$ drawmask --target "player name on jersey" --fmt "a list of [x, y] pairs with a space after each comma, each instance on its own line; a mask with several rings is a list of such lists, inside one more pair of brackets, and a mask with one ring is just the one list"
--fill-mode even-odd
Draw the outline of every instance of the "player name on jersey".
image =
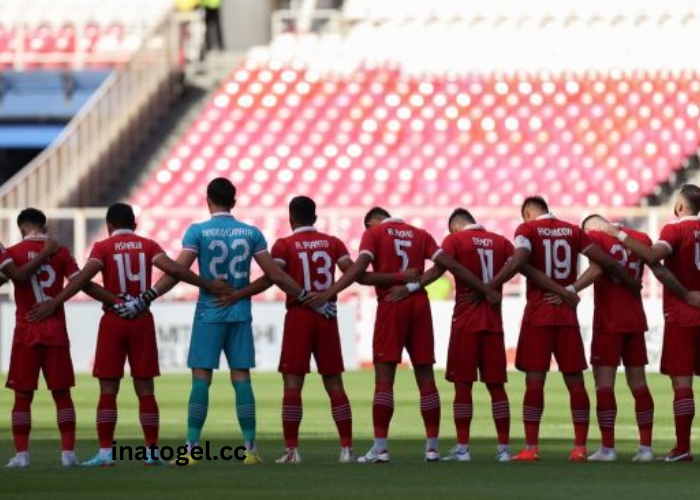
[[243, 228], [239, 227], [231, 228], [213, 227], [215, 228], [203, 228], [201, 232], [202, 236], [206, 238], [227, 237], [246, 237], [253, 238], [257, 233], [251, 228]]
[[313, 240], [311, 241], [299, 241], [295, 242], [295, 248], [298, 250], [310, 250], [323, 248], [326, 249], [330, 248], [330, 241], [326, 240]]
[[546, 227], [538, 227], [537, 230], [539, 236], [548, 237], [564, 237], [573, 235], [573, 231], [571, 228], [567, 227], [552, 228]]
[[140, 250], [144, 249], [141, 241], [129, 241], [127, 242], [114, 242], [114, 250], [117, 251]]

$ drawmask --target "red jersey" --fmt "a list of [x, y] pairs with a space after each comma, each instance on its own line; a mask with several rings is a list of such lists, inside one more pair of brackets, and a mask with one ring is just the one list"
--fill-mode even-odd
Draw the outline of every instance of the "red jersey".
[[[576, 281], [578, 272], [577, 268], [579, 254], [586, 250], [592, 244], [584, 232], [577, 226], [558, 219], [552, 214], [545, 214], [532, 221], [521, 224], [516, 231], [515, 248], [526, 248], [530, 250], [529, 264], [543, 272], [553, 280], [564, 287], [572, 284]], [[528, 280], [527, 285], [527, 302], [526, 315], [533, 324], [539, 326], [554, 326], [579, 325], [575, 310], [566, 304], [558, 305], [547, 304], [544, 300], [546, 291], [538, 287]]]
[[[700, 217], [684, 217], [675, 222], [668, 224], [662, 228], [658, 243], [667, 247], [672, 252], [664, 261], [665, 265], [676, 277], [681, 284], [689, 291], [700, 291]], [[682, 299], [664, 287], [663, 299], [664, 305], [664, 314], [666, 321], [683, 326], [700, 326], [700, 310], [689, 305]]]
[[[29, 322], [26, 317], [36, 304], [50, 300], [62, 291], [65, 280], [74, 276], [80, 271], [69, 250], [62, 246], [56, 253], [49, 258], [29, 280], [23, 283], [15, 283], [14, 294], [16, 306], [16, 327], [14, 343], [28, 346], [38, 344], [57, 346], [69, 346], [69, 340], [67, 332], [64, 309], [62, 305], [55, 315], [39, 323]], [[11, 247], [7, 251], [14, 262], [20, 267], [28, 263], [45, 247], [46, 236], [27, 236], [23, 241]]]
[[[594, 309], [593, 328], [605, 333], [613, 332], [622, 333], [638, 333], [645, 332], [648, 328], [644, 309], [641, 297], [631, 292], [628, 287], [620, 283], [616, 279], [605, 274], [594, 283]], [[589, 239], [618, 261], [636, 281], [641, 281], [644, 270], [644, 264], [642, 260], [624, 246], [620, 241], [604, 232], [595, 230], [587, 232]], [[628, 228], [622, 228], [630, 237], [648, 246], [652, 244], [651, 239], [644, 233]]]
[[[498, 234], [487, 231], [482, 225], [474, 224], [467, 227], [461, 231], [447, 236], [441, 246], [443, 250], [485, 283], [490, 282], [512, 256], [514, 251], [513, 246], [506, 238]], [[501, 309], [500, 303], [494, 306], [485, 301], [475, 304], [466, 303], [466, 297], [471, 292], [470, 288], [457, 280], [456, 287], [456, 301], [453, 320], [463, 322], [467, 330], [475, 332], [484, 331], [503, 332]]]
[[[433, 260], [441, 251], [434, 239], [430, 234], [423, 230], [410, 225], [397, 218], [390, 218], [385, 220], [380, 224], [366, 230], [363, 235], [360, 246], [360, 253], [368, 255], [372, 260], [373, 271], [381, 273], [399, 273], [411, 268], [423, 273], [425, 266], [425, 260]], [[375, 288], [379, 300], [389, 293], [391, 286]], [[423, 289], [420, 293], [426, 293]]]
[[6, 266], [12, 262], [12, 260], [9, 254], [4, 246], [0, 242], [0, 272]]
[[[301, 227], [296, 229], [292, 235], [278, 240], [272, 247], [271, 254], [275, 261], [284, 266], [286, 272], [305, 290], [319, 292], [327, 289], [335, 282], [335, 270], [338, 261], [350, 258], [349, 253], [344, 243], [337, 238], [318, 231], [313, 227]], [[287, 295], [287, 308], [298, 304], [297, 298]]]
[[156, 257], [165, 253], [157, 242], [137, 235], [132, 230], [117, 230], [108, 238], [94, 244], [89, 258], [102, 264], [103, 287], [114, 295], [125, 294], [137, 296], [151, 287], [153, 261]]

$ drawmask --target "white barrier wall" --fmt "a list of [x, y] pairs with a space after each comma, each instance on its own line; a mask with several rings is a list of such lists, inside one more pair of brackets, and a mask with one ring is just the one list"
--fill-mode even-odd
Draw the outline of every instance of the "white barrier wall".
[[[154, 303], [152, 308], [156, 321], [158, 336], [160, 365], [163, 372], [185, 371], [193, 316], [195, 306], [194, 302], [184, 302], [170, 303]], [[97, 329], [102, 312], [100, 306], [95, 303], [69, 303], [66, 308], [73, 360], [76, 372], [91, 372], [93, 364]], [[257, 367], [261, 370], [272, 371], [277, 370], [281, 344], [285, 307], [284, 303], [255, 303], [253, 307]], [[358, 367], [355, 344], [355, 307], [343, 305], [339, 307], [339, 318], [345, 364], [348, 369], [354, 369]], [[6, 372], [8, 368], [14, 322], [15, 307], [13, 303], [5, 303], [0, 306], [0, 370]], [[221, 367], [227, 368], [226, 360], [222, 356]]]
[[[173, 303], [157, 303], [153, 306], [158, 332], [161, 370], [165, 372], [185, 371], [194, 306], [194, 303]], [[372, 364], [372, 338], [376, 301], [370, 299], [354, 304], [342, 304], [339, 309], [343, 352], [346, 366], [349, 370]], [[281, 303], [255, 303], [253, 307], [255, 339], [258, 369], [268, 371], [276, 371], [280, 352], [285, 306]], [[101, 314], [101, 308], [95, 303], [72, 303], [67, 306], [67, 315], [75, 367], [77, 372], [88, 372], [92, 369], [97, 328]], [[453, 302], [432, 302], [432, 308], [435, 336], [437, 367], [445, 368], [452, 312]], [[654, 299], [644, 302], [650, 328], [647, 339], [651, 370], [658, 370], [663, 328], [663, 317], [660, 300]], [[524, 305], [520, 299], [506, 298], [503, 304], [504, 323], [509, 362], [512, 366]], [[14, 303], [5, 303], [0, 306], [0, 369], [7, 372], [14, 325]], [[578, 312], [585, 344], [588, 350], [590, 344], [592, 317], [592, 300], [587, 296], [581, 302]], [[222, 367], [228, 366], [222, 358]]]
[[[435, 336], [436, 367], [445, 368], [446, 360], [454, 302], [432, 302], [431, 305]], [[649, 370], [658, 371], [661, 351], [661, 343], [663, 331], [663, 317], [661, 300], [657, 299], [645, 300], [645, 308], [649, 325], [649, 331], [646, 336], [650, 363]], [[503, 302], [503, 312], [505, 336], [505, 343], [508, 354], [509, 367], [513, 368], [520, 326], [525, 304], [524, 300], [513, 298], [505, 298]], [[360, 306], [358, 333], [358, 358], [361, 364], [370, 364], [372, 357], [372, 335], [377, 301], [369, 300], [363, 302]], [[589, 354], [592, 325], [593, 302], [591, 297], [584, 297], [578, 307], [578, 315], [585, 346]]]

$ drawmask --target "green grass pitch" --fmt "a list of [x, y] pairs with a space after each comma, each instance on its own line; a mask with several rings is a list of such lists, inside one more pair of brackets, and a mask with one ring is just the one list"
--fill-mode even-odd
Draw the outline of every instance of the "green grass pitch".
[[[294, 467], [273, 464], [283, 450], [280, 418], [281, 382], [278, 374], [254, 374], [254, 383], [258, 405], [258, 425], [261, 450], [266, 464], [249, 468], [237, 462], [203, 462], [194, 467], [144, 468], [140, 462], [121, 462], [114, 468], [95, 470], [63, 470], [59, 464], [59, 444], [52, 399], [45, 390], [38, 391], [33, 408], [32, 465], [29, 470], [0, 470], [0, 496], [1, 500], [44, 498], [59, 499], [160, 498], [289, 498], [322, 499], [395, 498], [558, 499], [599, 498], [632, 499], [651, 498], [696, 499], [700, 490], [700, 466], [693, 464], [635, 464], [628, 462], [636, 449], [637, 434], [632, 401], [621, 375], [618, 382], [618, 450], [621, 461], [611, 464], [567, 463], [573, 433], [568, 408], [568, 397], [559, 374], [552, 373], [547, 388], [545, 414], [542, 427], [541, 462], [529, 464], [501, 464], [494, 462], [495, 436], [487, 393], [481, 384], [475, 388], [475, 414], [472, 433], [473, 463], [423, 463], [423, 427], [418, 408], [417, 392], [410, 370], [400, 371], [395, 395], [396, 409], [391, 430], [391, 465], [336, 464], [338, 445], [327, 398], [316, 375], [309, 377], [304, 393], [304, 418], [301, 429], [300, 449], [304, 462]], [[161, 413], [161, 444], [180, 446], [184, 436], [189, 379], [188, 375], [163, 375], [156, 384]], [[212, 388], [210, 411], [203, 437], [216, 447], [240, 444], [240, 434], [235, 416], [233, 391], [225, 373], [218, 373]], [[371, 371], [348, 373], [345, 381], [353, 407], [356, 453], [366, 452], [371, 440], [371, 401], [373, 386]], [[78, 418], [79, 457], [86, 460], [97, 448], [94, 424], [97, 384], [91, 377], [81, 376], [74, 394]], [[658, 375], [649, 378], [656, 403], [655, 452], [665, 452], [671, 447], [673, 435], [670, 384], [666, 378]], [[131, 381], [125, 379], [119, 401], [118, 443], [142, 445]], [[522, 444], [521, 404], [523, 392], [523, 375], [513, 372], [508, 388], [512, 406], [512, 446], [515, 452]], [[11, 391], [0, 391], [0, 458], [4, 461], [13, 454], [10, 429]], [[442, 402], [442, 452], [446, 452], [453, 443], [455, 434], [451, 416], [452, 387], [440, 380]], [[593, 416], [590, 445], [591, 451], [600, 440]], [[588, 379], [589, 393], [594, 386]]]

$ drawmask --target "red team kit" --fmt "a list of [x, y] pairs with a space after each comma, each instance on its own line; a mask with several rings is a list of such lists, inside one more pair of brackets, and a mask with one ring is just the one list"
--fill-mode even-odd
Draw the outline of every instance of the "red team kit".
[[[501, 303], [457, 278], [445, 377], [456, 388], [453, 410], [458, 443], [444, 459], [470, 461], [469, 432], [473, 412], [471, 391], [474, 382], [483, 382], [490, 392], [498, 442], [497, 460], [538, 460], [539, 425], [544, 411], [544, 380], [553, 365], [563, 374], [570, 394], [571, 414], [575, 435], [571, 460], [586, 460], [590, 405], [582, 374], [591, 363], [596, 378], [597, 416], [604, 444], [591, 460], [613, 460], [616, 407], [612, 385], [607, 382], [621, 364], [642, 382], [632, 387], [641, 445], [635, 460], [650, 461], [654, 406], [642, 373], [648, 361], [645, 339], [647, 323], [639, 288], [646, 264], [663, 283], [665, 326], [661, 370], [674, 379], [674, 415], [677, 432], [677, 446], [664, 458], [668, 461], [690, 460], [690, 427], [695, 411], [692, 388], [686, 380], [700, 374], [700, 290], [700, 221], [694, 211], [700, 195], [682, 191], [677, 205], [678, 220], [663, 227], [657, 243], [640, 231], [611, 225], [600, 216], [590, 225], [578, 226], [554, 217], [540, 197], [527, 198], [522, 208], [524, 221], [516, 230], [513, 241], [480, 225], [464, 209], [463, 224], [449, 234], [440, 245], [425, 231], [386, 214], [379, 223], [366, 226], [358, 251], [372, 267], [372, 274], [390, 277], [375, 288], [378, 301], [373, 339], [373, 360], [379, 376], [383, 367], [400, 365], [405, 349], [414, 367], [428, 367], [431, 376], [436, 352], [430, 303], [424, 286], [444, 272], [448, 257], [462, 271], [502, 295], [502, 283], [519, 270], [527, 279], [526, 303], [517, 348], [515, 367], [527, 375], [523, 408], [526, 448], [512, 457], [509, 449], [510, 407], [505, 389], [508, 378]], [[24, 282], [7, 274], [34, 261], [49, 237], [34, 232], [10, 248], [0, 247], [0, 273], [15, 280], [16, 323], [6, 387], [16, 392], [13, 425], [19, 467], [27, 451], [31, 418], [30, 405], [41, 371], [55, 397], [62, 438], [64, 465], [76, 465], [73, 456], [75, 417], [69, 389], [75, 385], [64, 306], [40, 322], [30, 320], [34, 308], [56, 297], [81, 270], [65, 246], [54, 253]], [[339, 376], [344, 370], [338, 319], [307, 305], [316, 294], [335, 293], [336, 271], [354, 265], [347, 247], [339, 238], [298, 223], [292, 234], [276, 241], [269, 254], [304, 291], [298, 298], [288, 295], [279, 370], [282, 374], [303, 376], [311, 371], [312, 355], [323, 378]], [[93, 375], [101, 379], [122, 379], [127, 359], [134, 378], [151, 379], [160, 374], [154, 317], [149, 311], [127, 320], [106, 304], [99, 326]], [[100, 265], [104, 290], [122, 302], [152, 289], [153, 260], [165, 253], [158, 243], [121, 228], [94, 245], [88, 260]], [[393, 382], [377, 384], [373, 409], [376, 441], [371, 451], [359, 461], [388, 462], [387, 436], [393, 408]], [[437, 446], [441, 401], [431, 377], [419, 385], [427, 439], [426, 460], [440, 459]], [[593, 332], [590, 361], [586, 354], [572, 295], [592, 284], [594, 300]], [[344, 449], [351, 446], [351, 412], [345, 393], [328, 391]], [[301, 411], [300, 389], [294, 400], [284, 399], [292, 421], [298, 416], [294, 437], [287, 445], [295, 448]], [[116, 403], [98, 411], [98, 423], [115, 429]], [[157, 406], [146, 426], [150, 426], [153, 443], [157, 441]], [[592, 266], [580, 275], [579, 256], [587, 256]], [[426, 268], [426, 261], [433, 261], [435, 271]]]

